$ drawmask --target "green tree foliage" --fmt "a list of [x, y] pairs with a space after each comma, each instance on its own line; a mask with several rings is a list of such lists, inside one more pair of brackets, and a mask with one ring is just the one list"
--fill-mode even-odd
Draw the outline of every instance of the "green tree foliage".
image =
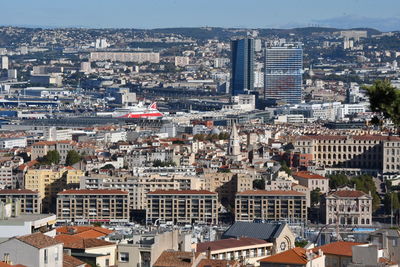
[[398, 193], [394, 192], [389, 192], [391, 193], [386, 193], [384, 199], [384, 205], [386, 214], [390, 214], [392, 209], [393, 209], [394, 213], [396, 213], [400, 208], [400, 202]]
[[289, 175], [293, 174], [292, 173], [292, 170], [288, 167], [285, 161], [281, 161], [283, 162], [280, 162], [281, 166], [280, 171], [284, 171], [285, 172]]
[[391, 119], [396, 125], [400, 125], [400, 90], [398, 90], [393, 86], [391, 85], [390, 81], [386, 80], [377, 80], [370, 86], [365, 86], [362, 88], [366, 90], [369, 97], [371, 110], [374, 112], [378, 112], [382, 114], [382, 118], [375, 118], [372, 122], [376, 123], [384, 119]]
[[265, 190], [265, 180], [263, 179], [256, 179], [254, 180], [253, 181], [253, 187], [254, 189]]
[[172, 161], [166, 161], [157, 160], [153, 161], [153, 167], [163, 167], [176, 166], [176, 163]]
[[110, 170], [115, 169], [114, 165], [110, 164], [107, 164], [99, 169], [104, 170]]
[[379, 196], [377, 192], [376, 185], [374, 181], [372, 176], [368, 175], [362, 175], [354, 177], [351, 179], [351, 183], [354, 187], [355, 184], [357, 190], [363, 191], [365, 193], [371, 193], [371, 194], [373, 198], [373, 211], [376, 211], [379, 207], [381, 201]]
[[350, 184], [350, 180], [349, 179], [346, 175], [342, 174], [334, 174], [336, 175], [332, 175], [328, 176], [329, 180], [329, 185], [330, 189], [336, 189]]
[[74, 150], [69, 150], [71, 151], [68, 151], [66, 159], [66, 164], [67, 166], [71, 166], [81, 161], [82, 158], [80, 154]]
[[229, 139], [230, 135], [228, 132], [223, 132], [219, 133], [218, 137], [220, 140], [224, 140]]
[[321, 193], [319, 188], [315, 188], [317, 189], [312, 190], [310, 193], [311, 206], [313, 206], [317, 205], [320, 201], [320, 197], [322, 193]]
[[204, 141], [206, 137], [206, 135], [202, 134], [197, 134], [192, 137], [196, 140], [200, 141]]
[[295, 247], [305, 247], [308, 243], [308, 241], [306, 240], [297, 240], [299, 241], [295, 241]]
[[48, 151], [48, 152], [45, 156], [40, 159], [39, 160], [40, 164], [50, 165], [51, 164], [59, 164], [61, 158], [59, 152], [55, 150], [50, 150], [52, 151]]

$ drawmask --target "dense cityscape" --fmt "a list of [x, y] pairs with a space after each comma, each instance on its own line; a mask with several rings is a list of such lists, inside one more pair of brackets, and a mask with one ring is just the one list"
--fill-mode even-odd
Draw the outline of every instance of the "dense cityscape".
[[344, 29], [323, 27], [310, 27], [287, 29], [254, 29], [209, 27], [142, 29], [44, 28], [0, 26], [0, 266], [66, 267], [91, 266], [180, 267], [298, 266], [317, 267], [399, 266], [400, 262], [400, 66], [400, 31], [385, 32], [369, 28]]

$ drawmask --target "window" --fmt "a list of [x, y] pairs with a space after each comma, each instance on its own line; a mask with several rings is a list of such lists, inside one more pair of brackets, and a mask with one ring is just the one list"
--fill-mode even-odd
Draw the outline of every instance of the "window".
[[48, 251], [46, 248], [44, 251], [44, 263], [47, 264], [48, 262]]
[[129, 262], [129, 253], [127, 252], [120, 252], [119, 255], [119, 261], [122, 262]]
[[59, 250], [57, 246], [55, 249], [55, 261], [57, 262], [59, 259]]

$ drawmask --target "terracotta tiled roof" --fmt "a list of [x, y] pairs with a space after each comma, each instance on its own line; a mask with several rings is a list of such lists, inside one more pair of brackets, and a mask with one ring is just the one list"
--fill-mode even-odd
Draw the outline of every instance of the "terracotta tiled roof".
[[217, 241], [198, 243], [196, 249], [197, 252], [205, 252], [210, 248], [212, 252], [213, 251], [232, 248], [248, 246], [255, 245], [268, 244], [268, 242], [264, 240], [253, 238], [246, 237], [242, 237], [238, 239], [234, 238], [217, 240]]
[[325, 177], [308, 171], [300, 171], [295, 173], [292, 175], [295, 176], [302, 178], [309, 179], [329, 179]]
[[233, 260], [225, 260], [207, 259], [202, 259], [197, 266], [198, 267], [225, 267], [230, 266], [228, 267], [240, 266], [239, 263]]
[[38, 145], [42, 146], [44, 146], [48, 145], [46, 146], [53, 145], [54, 145], [58, 142], [52, 141], [41, 141], [31, 144], [34, 146], [40, 146]]
[[61, 192], [58, 193], [58, 195], [114, 195], [121, 194], [126, 195], [129, 193], [128, 192], [120, 190], [114, 189], [73, 189], [69, 190], [65, 190]]
[[374, 135], [355, 135], [351, 136], [335, 135], [306, 135], [296, 138], [299, 140], [343, 140], [350, 139], [350, 138], [354, 140], [367, 141], [371, 140], [372, 141], [400, 141], [400, 137], [394, 136]]
[[304, 265], [308, 263], [307, 257], [306, 254], [306, 249], [298, 247], [295, 247], [295, 248], [288, 250], [284, 252], [273, 255], [260, 260], [260, 262], [272, 263], [283, 264], [293, 264]]
[[93, 231], [100, 233], [103, 236], [105, 236], [109, 234], [115, 232], [112, 230], [110, 230], [106, 228], [101, 227], [87, 226], [64, 226], [56, 228], [56, 232], [58, 233], [65, 234], [73, 235], [78, 234], [82, 234], [86, 232]]
[[97, 238], [105, 236], [106, 235], [102, 233], [95, 230], [91, 230], [93, 229], [86, 231], [79, 233], [78, 233], [75, 235], [85, 239], [92, 238]]
[[396, 262], [395, 262], [383, 257], [380, 257], [379, 259], [379, 263], [381, 263], [386, 264], [383, 266], [397, 265]]
[[330, 195], [333, 195], [339, 197], [360, 197], [368, 194], [365, 193], [361, 191], [355, 190], [339, 190], [334, 192]]
[[116, 244], [106, 241], [100, 239], [92, 238], [85, 239], [76, 235], [70, 235], [60, 234], [55, 237], [56, 240], [63, 243], [64, 244], [64, 248], [79, 249], [83, 249], [97, 247], [107, 246], [111, 245], [115, 245]]
[[11, 265], [6, 263], [2, 261], [0, 261], [0, 267], [13, 267], [16, 265]]
[[34, 191], [27, 189], [2, 189], [4, 190], [0, 190], [0, 195], [19, 194], [40, 194], [36, 191]]
[[177, 266], [182, 267], [191, 267], [193, 264], [194, 259], [193, 258], [197, 257], [192, 252], [170, 251], [165, 251], [161, 253], [161, 254], [153, 265], [155, 267], [159, 266], [166, 267], [173, 267]]
[[286, 190], [288, 191], [280, 190], [270, 190], [272, 191], [266, 190], [246, 190], [248, 191], [243, 191], [236, 194], [239, 195], [273, 195], [271, 196], [277, 195], [296, 196], [305, 196], [305, 194], [303, 193], [292, 190]]
[[62, 243], [54, 238], [47, 236], [41, 233], [36, 233], [32, 234], [18, 237], [15, 239], [17, 239], [32, 246], [40, 249], [56, 245]]
[[68, 254], [65, 254], [64, 252], [63, 259], [63, 267], [75, 267], [83, 265], [86, 265], [86, 263]]
[[364, 243], [350, 242], [342, 241], [338, 241], [314, 248], [313, 251], [316, 252], [320, 249], [325, 253], [323, 254], [335, 255], [352, 257], [352, 246], [361, 245]]
[[206, 190], [176, 190], [170, 189], [172, 190], [157, 190], [147, 193], [148, 194], [155, 194], [170, 195], [174, 195], [178, 194], [183, 195], [181, 194], [196, 195], [202, 194], [211, 195], [215, 195], [218, 193], [208, 191]]

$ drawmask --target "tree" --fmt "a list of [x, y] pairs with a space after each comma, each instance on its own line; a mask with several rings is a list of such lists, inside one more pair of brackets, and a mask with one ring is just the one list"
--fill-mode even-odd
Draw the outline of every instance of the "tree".
[[391, 119], [396, 125], [400, 125], [400, 90], [398, 90], [393, 86], [391, 85], [390, 81], [386, 80], [377, 80], [370, 86], [364, 86], [363, 89], [365, 89], [369, 98], [371, 110], [374, 112], [378, 112], [382, 115], [379, 117], [375, 117], [372, 122], [381, 123], [383, 119]]
[[153, 161], [153, 167], [163, 167], [176, 166], [176, 163], [172, 161], [162, 161], [158, 159]]
[[115, 169], [115, 166], [112, 164], [107, 164], [105, 165], [99, 169], [103, 170], [108, 170]]
[[261, 190], [265, 190], [265, 180], [263, 179], [256, 179], [254, 180], [253, 181], [253, 188]]
[[280, 171], [284, 171], [285, 172], [289, 175], [293, 174], [292, 173], [292, 170], [288, 167], [285, 161], [283, 161], [280, 163], [281, 165]]
[[317, 188], [315, 189], [310, 192], [310, 196], [311, 206], [315, 206], [316, 205], [320, 202], [320, 197], [321, 195], [320, 188]]
[[398, 194], [395, 192], [389, 192], [391, 193], [386, 193], [384, 199], [384, 205], [386, 214], [391, 214], [391, 213], [392, 208], [394, 212], [398, 211], [400, 208], [400, 203]]
[[354, 187], [355, 184], [356, 189], [364, 192], [365, 193], [371, 193], [373, 199], [372, 203], [373, 207], [373, 211], [376, 211], [379, 207], [381, 201], [379, 196], [377, 192], [376, 185], [374, 181], [372, 176], [368, 175], [361, 175], [359, 176], [354, 177], [351, 179], [351, 183]]
[[295, 241], [295, 247], [302, 247], [302, 248], [306, 246], [308, 243], [308, 241], [306, 240], [297, 240], [299, 241]]
[[67, 166], [71, 166], [81, 161], [82, 158], [80, 154], [74, 150], [69, 150], [71, 151], [68, 151], [66, 159], [66, 164]]
[[336, 189], [350, 184], [350, 180], [349, 179], [346, 175], [342, 174], [334, 174], [336, 175], [332, 175], [328, 176], [329, 180], [329, 185], [330, 189]]
[[230, 135], [228, 132], [223, 132], [219, 133], [218, 137], [220, 140], [224, 140], [229, 139]]
[[39, 159], [39, 162], [42, 164], [49, 164], [47, 165], [54, 164], [59, 164], [61, 158], [59, 152], [55, 150], [50, 150], [52, 151], [48, 151], [46, 155], [43, 158]]

